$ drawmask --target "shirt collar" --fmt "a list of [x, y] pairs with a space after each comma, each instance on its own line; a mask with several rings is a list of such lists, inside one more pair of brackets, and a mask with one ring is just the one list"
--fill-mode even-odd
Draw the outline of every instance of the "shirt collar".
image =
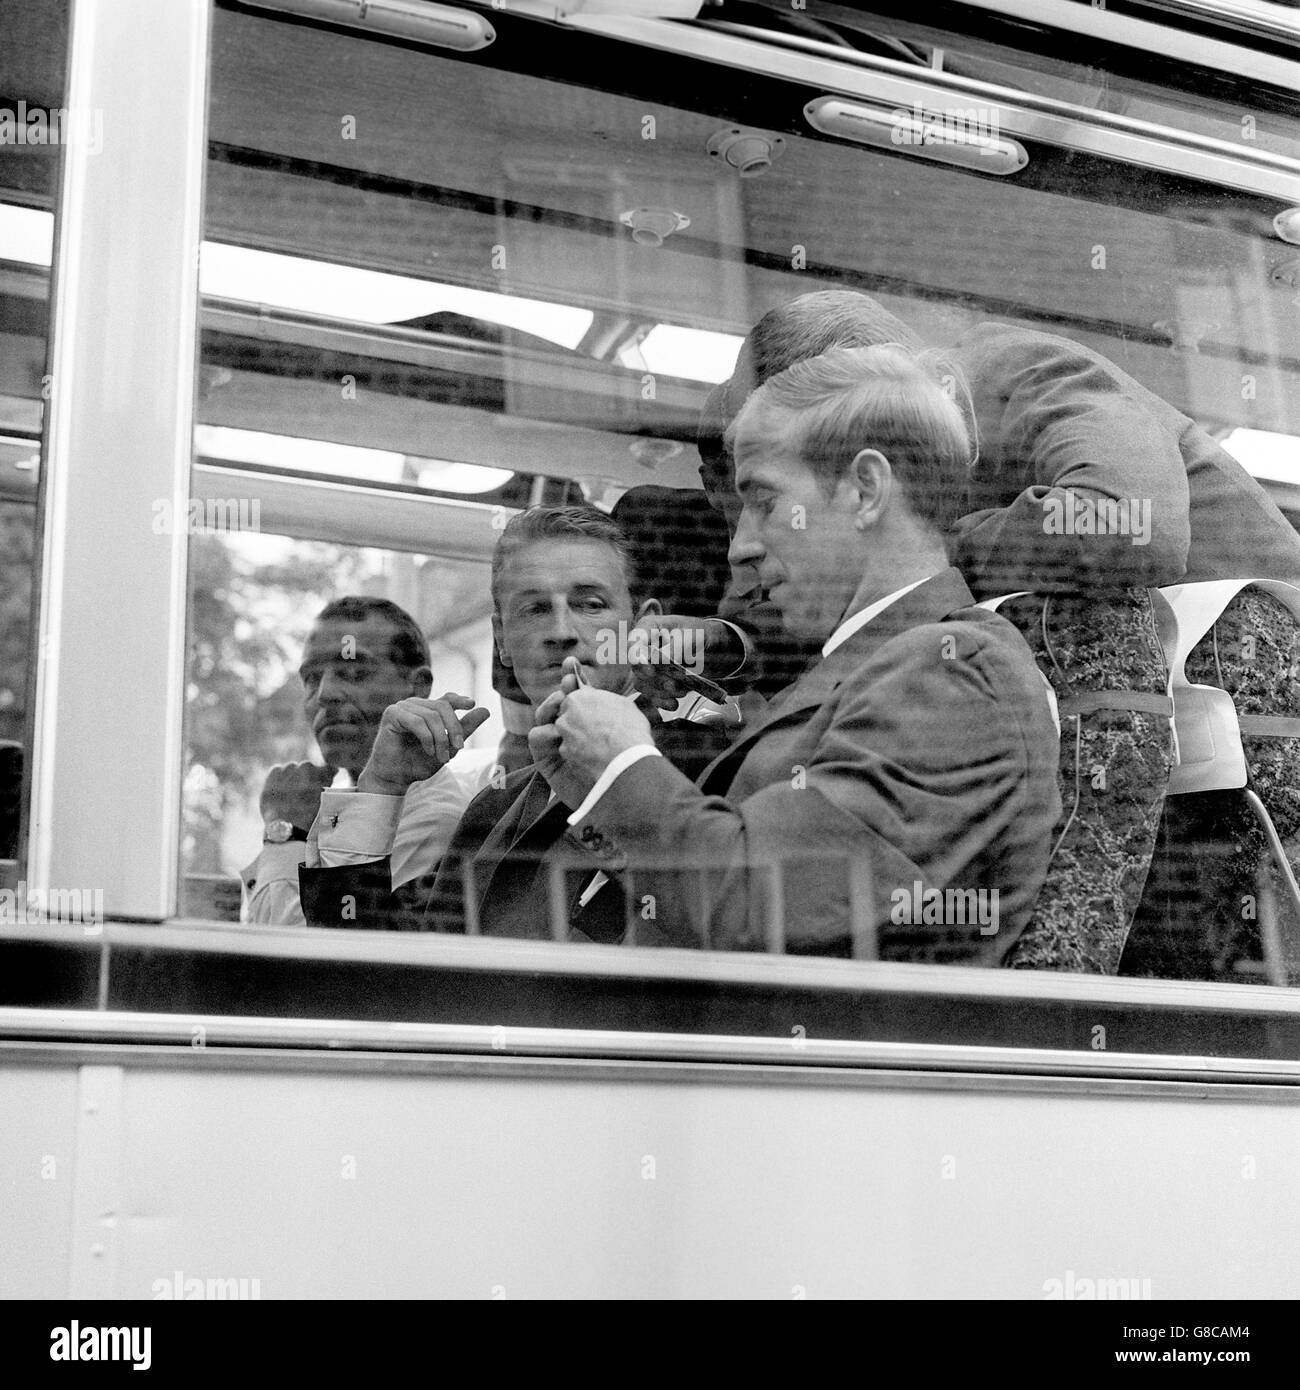
[[878, 600], [845, 619], [835, 630], [822, 648], [822, 658], [827, 657], [854, 634], [893, 603], [911, 590], [927, 581], [923, 578], [901, 588]]

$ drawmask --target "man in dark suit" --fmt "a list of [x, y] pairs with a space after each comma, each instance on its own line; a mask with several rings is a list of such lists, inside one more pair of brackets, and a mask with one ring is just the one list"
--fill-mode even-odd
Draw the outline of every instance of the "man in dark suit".
[[631, 706], [566, 675], [561, 690], [543, 702], [530, 740], [539, 766], [571, 813], [573, 836], [633, 880], [641, 913], [667, 942], [686, 946], [871, 956], [879, 932], [884, 955], [993, 964], [1002, 963], [1025, 924], [1047, 868], [1051, 828], [1060, 808], [1055, 783], [1057, 736], [1043, 684], [1025, 642], [1004, 619], [979, 608], [947, 558], [944, 539], [964, 501], [971, 446], [958, 409], [907, 350], [886, 347], [834, 351], [781, 372], [751, 397], [732, 427], [739, 501], [730, 563], [754, 571], [792, 638], [820, 648], [820, 657], [695, 784], [658, 756], [646, 720]]

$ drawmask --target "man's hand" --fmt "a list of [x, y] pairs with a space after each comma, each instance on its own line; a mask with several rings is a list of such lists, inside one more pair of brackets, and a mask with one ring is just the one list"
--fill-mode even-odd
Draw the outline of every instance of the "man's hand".
[[577, 684], [579, 677], [573, 673], [566, 675], [561, 689], [547, 698], [537, 711], [537, 725], [530, 734], [529, 742], [536, 764], [561, 800], [572, 808], [579, 806], [610, 761], [625, 749], [654, 743], [649, 723], [629, 698]]
[[449, 692], [438, 699], [410, 697], [388, 707], [383, 713], [371, 755], [357, 782], [357, 791], [402, 796], [413, 783], [429, 778], [449, 762], [464, 745], [466, 739], [490, 716], [488, 710], [474, 705], [473, 699]]
[[268, 774], [262, 788], [260, 800], [260, 811], [265, 822], [280, 820], [287, 821], [304, 831], [309, 831], [319, 810], [322, 792], [333, 780], [337, 769], [306, 762], [274, 766]]

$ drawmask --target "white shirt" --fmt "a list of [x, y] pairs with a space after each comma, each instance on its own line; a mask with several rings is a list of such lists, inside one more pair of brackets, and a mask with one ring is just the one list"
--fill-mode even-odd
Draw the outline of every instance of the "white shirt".
[[475, 750], [463, 751], [431, 778], [412, 784], [404, 797], [359, 792], [349, 788], [322, 792], [321, 808], [306, 841], [264, 846], [258, 858], [241, 873], [245, 891], [242, 921], [270, 925], [306, 925], [298, 893], [298, 866], [335, 867], [371, 861], [389, 855], [393, 887], [434, 872], [468, 804], [490, 781], [496, 764], [493, 752]]
[[822, 651], [823, 658], [827, 657], [850, 637], [897, 600], [932, 576], [928, 576], [899, 589], [869, 605], [841, 622], [823, 646]]

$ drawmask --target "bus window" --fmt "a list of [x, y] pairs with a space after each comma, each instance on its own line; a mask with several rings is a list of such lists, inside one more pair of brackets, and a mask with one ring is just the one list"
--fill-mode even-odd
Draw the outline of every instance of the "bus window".
[[[474, 631], [466, 695], [488, 699], [489, 562], [504, 523], [532, 504], [589, 504], [608, 514], [629, 490], [648, 484], [685, 497], [701, 485], [696, 435], [712, 389], [731, 375], [744, 337], [763, 314], [815, 289], [868, 292], [925, 344], [946, 351], [986, 322], [1065, 338], [1101, 355], [1210, 434], [1259, 478], [1293, 525], [1300, 508], [1294, 444], [1300, 434], [1297, 114], [1292, 96], [1257, 79], [1252, 56], [1206, 85], [1186, 62], [1144, 69], [1122, 43], [997, 23], [950, 30], [837, 5], [813, 6], [795, 23], [778, 4], [724, 7], [687, 26], [558, 25], [487, 6], [464, 7], [490, 25], [492, 41], [472, 52], [320, 22], [287, 6], [221, 3], [214, 12], [195, 472], [192, 502], [187, 875], [227, 881], [187, 900], [192, 916], [233, 916], [236, 862], [256, 825], [255, 789], [271, 763], [305, 758], [305, 730], [287, 693], [313, 616], [332, 598], [356, 592], [395, 598], [431, 637]], [[1257, 929], [1227, 935], [1207, 975], [1224, 981], [1286, 983], [1295, 965]], [[955, 957], [888, 944], [864, 929], [852, 954], [939, 963]], [[774, 912], [763, 947], [779, 954], [797, 902]], [[1208, 905], [1193, 894], [1179, 906], [1180, 930], [1198, 934]], [[963, 130], [937, 152], [931, 135], [960, 102]], [[1289, 932], [1284, 896], [1270, 920], [1274, 935]]]
[[33, 595], [40, 564], [40, 481], [45, 407], [51, 388], [48, 360], [49, 292], [54, 216], [63, 148], [70, 140], [95, 140], [94, 118], [65, 106], [68, 5], [17, 3], [6, 8], [6, 41], [0, 57], [0, 596], [0, 887], [12, 891], [24, 880], [27, 798], [24, 779], [31, 752], [28, 693], [33, 679]]
[[[309, 645], [320, 612], [345, 596], [387, 602], [410, 614], [427, 640], [436, 688], [464, 691], [478, 703], [497, 705], [492, 683], [492, 647], [485, 567], [479, 563], [278, 536], [251, 529], [196, 534], [190, 549], [190, 665], [187, 702], [189, 761], [185, 775], [182, 914], [236, 921], [241, 913], [239, 882], [244, 867], [257, 856], [264, 828], [260, 805], [269, 768], [323, 762], [334, 747], [318, 744], [304, 678]], [[472, 737], [470, 747], [493, 756], [488, 729]]]

